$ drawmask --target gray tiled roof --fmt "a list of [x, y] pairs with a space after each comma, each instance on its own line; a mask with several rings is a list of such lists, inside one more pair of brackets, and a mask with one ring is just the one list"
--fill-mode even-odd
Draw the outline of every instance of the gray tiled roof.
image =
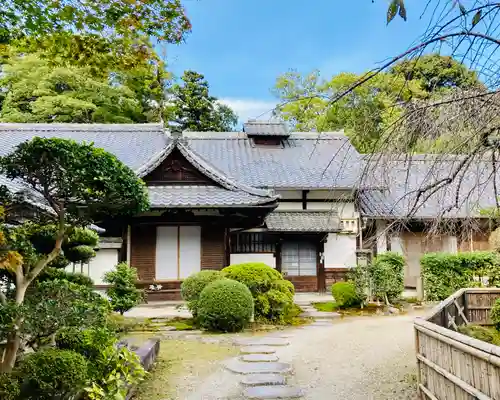
[[[461, 158], [446, 158], [429, 155], [421, 155], [404, 160], [396, 160], [371, 162], [372, 166], [367, 177], [368, 183], [382, 188], [378, 190], [365, 190], [360, 195], [360, 201], [361, 211], [364, 216], [379, 217], [400, 218], [408, 216], [416, 203], [416, 211], [409, 216], [421, 219], [441, 217], [448, 218], [463, 218], [480, 216], [480, 210], [495, 206], [495, 193], [493, 181], [494, 174], [492, 164], [486, 161], [475, 162], [467, 168], [465, 174], [459, 174], [453, 181], [429, 196], [430, 191], [426, 191], [418, 200], [419, 190], [431, 185], [444, 178], [452, 177], [461, 162]], [[500, 188], [500, 181], [497, 175], [497, 187]]]
[[325, 134], [292, 134], [288, 140], [284, 140], [284, 148], [268, 148], [253, 145], [251, 139], [245, 138], [233, 138], [212, 136], [203, 139], [203, 133], [199, 133], [198, 137], [185, 138], [187, 145], [208, 162], [229, 177], [252, 187], [300, 189], [354, 189], [357, 185], [364, 162], [359, 154], [350, 143], [347, 137], [342, 134], [331, 133]]
[[274, 211], [267, 216], [265, 221], [269, 231], [282, 232], [333, 232], [340, 231], [340, 220], [337, 214], [327, 211], [292, 211]]
[[220, 207], [257, 206], [274, 203], [274, 199], [266, 196], [256, 196], [243, 191], [233, 191], [223, 188], [215, 186], [184, 186], [170, 185], [168, 186], [152, 186], [148, 187], [150, 202], [152, 208], [180, 208], [184, 207], [201, 208]]
[[72, 139], [79, 142], [93, 142], [96, 147], [102, 148], [115, 155], [125, 164], [135, 171], [139, 170], [143, 165], [148, 163], [162, 152], [170, 140], [165, 136], [162, 124], [22, 124], [0, 123], [0, 156], [10, 153], [17, 145], [36, 136], [40, 137]]
[[243, 124], [243, 131], [249, 135], [256, 136], [289, 136], [286, 125], [282, 122], [262, 121], [250, 121]]

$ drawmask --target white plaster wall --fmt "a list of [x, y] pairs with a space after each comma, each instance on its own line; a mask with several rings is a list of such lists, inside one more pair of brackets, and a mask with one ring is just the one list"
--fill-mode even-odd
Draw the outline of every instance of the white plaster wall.
[[75, 264], [73, 269], [73, 264], [69, 264], [66, 268], [66, 272], [71, 272], [82, 273], [88, 276], [93, 280], [95, 285], [105, 285], [103, 278], [105, 273], [114, 269], [118, 262], [119, 249], [113, 248], [108, 249], [101, 249], [96, 252], [96, 256], [91, 260], [89, 264], [84, 264], [83, 269], [79, 264]]
[[268, 253], [232, 253], [230, 256], [230, 264], [236, 264], [252, 262], [261, 262], [266, 264], [272, 267], [272, 268], [276, 268], [276, 260], [274, 254]]
[[345, 199], [353, 199], [353, 191], [331, 190], [312, 190], [307, 193], [307, 199], [323, 199], [327, 200], [336, 199], [340, 200]]
[[295, 199], [302, 200], [302, 191], [298, 190], [276, 190], [275, 193], [280, 195], [282, 199]]
[[180, 237], [179, 235], [180, 244], [179, 248], [180, 252], [180, 279], [186, 278], [192, 274], [201, 271], [201, 226], [180, 226]]
[[458, 249], [458, 243], [457, 238], [458, 237], [454, 236], [449, 235], [451, 236], [444, 236], [443, 239], [443, 251], [446, 252], [453, 253], [457, 253]]
[[293, 211], [302, 210], [302, 202], [281, 202], [283, 203], [279, 203], [277, 209], [275, 210], [282, 211]]
[[376, 220], [376, 236], [377, 250], [377, 254], [384, 253], [382, 252], [387, 252], [387, 236], [385, 230], [387, 229], [387, 225], [386, 221], [378, 220]]
[[329, 233], [326, 241], [324, 244], [324, 262], [325, 268], [354, 267], [356, 264], [356, 236], [343, 234]]
[[161, 280], [178, 279], [177, 262], [178, 226], [157, 226], [156, 245], [156, 267], [155, 276], [157, 280]]
[[356, 218], [357, 214], [355, 208], [354, 203], [350, 202], [330, 202], [324, 201], [326, 202], [307, 202], [307, 210], [328, 211], [336, 211], [341, 218]]
[[403, 240], [399, 235], [395, 235], [390, 237], [391, 249], [392, 252], [395, 252], [404, 255], [404, 249]]

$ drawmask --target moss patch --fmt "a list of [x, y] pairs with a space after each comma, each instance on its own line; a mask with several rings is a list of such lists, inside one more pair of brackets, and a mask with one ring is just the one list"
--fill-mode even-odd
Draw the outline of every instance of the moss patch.
[[490, 343], [499, 346], [500, 344], [500, 333], [494, 327], [488, 326], [483, 326], [477, 325], [471, 324], [473, 325], [467, 325], [459, 326], [458, 329], [459, 332], [466, 335], [488, 343]]
[[358, 316], [373, 315], [383, 308], [374, 304], [369, 304], [361, 308], [357, 307], [345, 308], [341, 308], [333, 301], [329, 302], [313, 303], [313, 307], [317, 310], [323, 312], [337, 312], [344, 316]]
[[135, 398], [138, 400], [160, 400], [185, 398], [180, 396], [182, 392], [189, 390], [190, 386], [195, 385], [200, 382], [202, 378], [209, 375], [213, 372], [215, 367], [220, 361], [238, 354], [238, 348], [234, 346], [227, 346], [215, 344], [203, 343], [197, 341], [165, 340], [161, 342], [159, 355], [155, 365], [146, 378], [138, 387]]

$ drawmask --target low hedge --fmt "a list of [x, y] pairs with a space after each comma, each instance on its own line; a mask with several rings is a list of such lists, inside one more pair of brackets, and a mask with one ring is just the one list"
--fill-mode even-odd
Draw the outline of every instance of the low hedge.
[[494, 286], [499, 283], [500, 269], [500, 263], [499, 256], [493, 252], [467, 252], [455, 254], [447, 253], [430, 253], [423, 256], [420, 261], [422, 268], [423, 285], [426, 298], [430, 300], [438, 301], [443, 300], [461, 288], [480, 286], [483, 284], [474, 278], [487, 278], [489, 286]]
[[222, 273], [224, 277], [235, 280], [242, 283], [247, 286], [252, 294], [255, 305], [255, 318], [261, 320], [269, 321], [275, 323], [285, 323], [285, 315], [287, 311], [292, 306], [295, 291], [292, 283], [284, 279], [280, 273], [271, 267], [263, 263], [244, 263], [229, 266], [223, 269]]
[[356, 287], [353, 282], [338, 282], [333, 284], [331, 289], [332, 295], [338, 307], [343, 308], [357, 306], [361, 303], [362, 299], [360, 299], [357, 293]]
[[402, 294], [404, 290], [404, 273], [405, 259], [401, 254], [393, 252], [384, 252], [375, 257], [372, 263], [369, 267], [369, 274], [371, 281], [373, 294], [382, 300], [392, 301], [398, 299]]
[[196, 318], [198, 313], [198, 301], [201, 293], [206, 286], [214, 281], [218, 280], [223, 278], [223, 277], [220, 271], [210, 270], [204, 270], [191, 275], [182, 282], [181, 289], [181, 294], [182, 298], [186, 301], [189, 309], [193, 315], [194, 318]]
[[19, 366], [19, 376], [22, 377], [20, 398], [25, 399], [42, 400], [65, 399], [76, 395], [82, 391], [86, 384], [88, 379], [88, 364], [86, 359], [81, 355], [73, 351], [50, 348], [26, 355], [22, 360]]
[[243, 283], [228, 279], [217, 280], [206, 286], [200, 294], [198, 310], [198, 319], [200, 326], [211, 331], [232, 332], [240, 331], [246, 327], [250, 321], [253, 313], [253, 299], [250, 291]]
[[14, 373], [0, 373], [0, 400], [18, 400], [20, 395], [20, 385], [18, 376]]

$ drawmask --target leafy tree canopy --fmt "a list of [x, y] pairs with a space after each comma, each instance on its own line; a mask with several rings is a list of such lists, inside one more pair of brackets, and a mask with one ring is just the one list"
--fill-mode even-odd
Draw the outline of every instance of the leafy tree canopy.
[[443, 56], [439, 54], [429, 54], [420, 57], [408, 60], [403, 60], [393, 66], [391, 70], [392, 74], [401, 74], [406, 80], [418, 80], [425, 91], [430, 92], [438, 91], [443, 89], [458, 88], [463, 89], [484, 88], [478, 77], [476, 72], [469, 69], [467, 67], [450, 56]]
[[218, 102], [216, 97], [209, 95], [209, 85], [203, 75], [193, 71], [185, 71], [181, 79], [182, 83], [174, 84], [169, 91], [169, 96], [168, 103], [165, 108], [164, 118], [172, 129], [195, 131], [231, 131], [237, 122], [237, 116], [229, 107]]
[[2, 2], [0, 10], [0, 41], [5, 42], [21, 36], [41, 36], [56, 32], [96, 33], [100, 34], [105, 33], [110, 36], [126, 36], [145, 35], [159, 40], [177, 43], [183, 40], [184, 36], [191, 28], [190, 23], [179, 0], [160, 0], [138, 1], [114, 0], [71, 1], [36, 0], [7, 0]]
[[0, 84], [5, 90], [5, 95], [0, 104], [0, 121], [7, 122], [33, 122], [116, 123], [144, 122], [146, 111], [132, 90], [124, 85], [113, 85], [104, 80], [93, 77], [88, 68], [71, 66], [63, 67], [50, 66], [48, 61], [34, 56], [16, 57], [2, 69], [4, 74], [0, 80]]

